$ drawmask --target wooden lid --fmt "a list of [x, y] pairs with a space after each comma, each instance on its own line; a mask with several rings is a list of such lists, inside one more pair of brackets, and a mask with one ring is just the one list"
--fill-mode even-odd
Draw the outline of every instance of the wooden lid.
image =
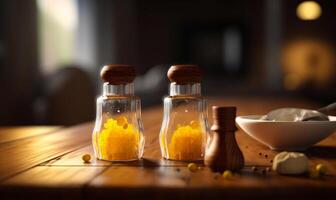
[[213, 125], [210, 130], [217, 131], [215, 130], [229, 131], [233, 131], [237, 130], [237, 128], [235, 124], [236, 111], [236, 107], [222, 107], [214, 106], [212, 107], [213, 113]]
[[169, 68], [167, 75], [170, 81], [179, 84], [198, 83], [200, 83], [202, 78], [202, 72], [199, 66], [195, 65], [188, 65], [182, 64], [184, 65], [174, 65]]
[[216, 119], [225, 119], [223, 120], [235, 119], [236, 115], [236, 107], [231, 106], [229, 107], [224, 107], [214, 106], [212, 107], [213, 113], [213, 118]]
[[123, 84], [132, 83], [134, 80], [136, 76], [135, 70], [133, 66], [117, 64], [108, 64], [110, 65], [105, 65], [102, 69], [100, 73], [100, 75], [103, 81], [108, 83], [117, 85], [119, 84]]

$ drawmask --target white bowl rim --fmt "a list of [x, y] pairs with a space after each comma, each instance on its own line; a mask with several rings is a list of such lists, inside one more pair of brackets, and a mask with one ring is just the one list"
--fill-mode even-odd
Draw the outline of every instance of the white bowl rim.
[[324, 123], [336, 123], [336, 116], [328, 116], [328, 117], [330, 121], [274, 121], [259, 119], [264, 115], [247, 115], [243, 116], [237, 116], [236, 118], [236, 122], [240, 121], [251, 122], [269, 123], [303, 123], [307, 124]]

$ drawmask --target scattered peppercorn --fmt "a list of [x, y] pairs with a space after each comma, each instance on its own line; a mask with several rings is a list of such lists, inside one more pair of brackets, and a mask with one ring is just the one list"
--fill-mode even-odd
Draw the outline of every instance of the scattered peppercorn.
[[269, 155], [265, 154], [265, 158], [268, 158], [268, 156]]
[[262, 154], [260, 151], [259, 153], [260, 157]]
[[82, 156], [82, 160], [85, 162], [83, 163], [89, 163], [91, 159], [91, 155], [89, 154], [85, 154]]
[[222, 176], [226, 179], [229, 179], [233, 177], [233, 175], [231, 171], [230, 170], [226, 170], [224, 171]]
[[180, 172], [180, 168], [176, 168], [176, 171], [179, 172]]
[[273, 160], [270, 160], [270, 163], [273, 163]]
[[318, 166], [317, 164], [315, 168], [317, 172], [319, 172], [320, 175], [325, 175], [327, 172], [327, 167], [326, 166], [322, 164], [318, 164]]
[[198, 168], [197, 164], [193, 163], [189, 163], [188, 166], [189, 171], [194, 172], [196, 172]]

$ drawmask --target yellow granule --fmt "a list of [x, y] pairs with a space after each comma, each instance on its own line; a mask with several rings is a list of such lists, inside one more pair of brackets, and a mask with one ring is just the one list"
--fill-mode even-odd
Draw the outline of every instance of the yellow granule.
[[198, 122], [193, 121], [188, 125], [183, 125], [185, 126], [178, 125], [178, 126], [172, 135], [171, 141], [168, 147], [169, 159], [180, 160], [187, 161], [198, 160], [202, 159], [203, 155], [203, 134], [200, 126]]
[[105, 160], [127, 160], [138, 159], [139, 147], [140, 133], [135, 129], [134, 125], [128, 123], [126, 118], [122, 116], [115, 119], [110, 118], [105, 122], [103, 130], [99, 133], [98, 144], [99, 150], [100, 148], [101, 158]]

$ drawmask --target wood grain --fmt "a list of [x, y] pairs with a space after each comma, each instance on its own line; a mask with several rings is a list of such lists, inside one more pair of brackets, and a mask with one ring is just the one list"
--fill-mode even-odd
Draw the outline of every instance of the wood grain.
[[1, 183], [0, 188], [1, 199], [84, 199], [83, 192], [84, 183], [88, 182], [96, 176], [104, 171], [106, 167], [45, 167], [39, 166], [29, 170], [25, 172], [21, 173], [14, 177]]
[[[55, 158], [44, 163], [40, 164], [40, 166], [83, 166], [87, 167], [92, 166], [90, 167], [99, 166], [109, 166], [113, 163], [107, 161], [99, 160], [94, 157], [94, 152], [93, 148], [91, 144], [89, 144], [72, 152], [71, 152]], [[91, 161], [88, 163], [83, 162], [82, 157], [85, 154], [90, 154], [91, 156]]]
[[2, 143], [9, 142], [20, 139], [22, 139], [35, 136], [44, 134], [52, 132], [57, 130], [61, 128], [61, 126], [24, 126], [20, 127], [1, 127], [0, 130], [0, 144]]
[[16, 176], [1, 183], [3, 185], [23, 187], [21, 186], [28, 186], [26, 185], [37, 187], [35, 186], [44, 187], [57, 187], [61, 185], [65, 187], [77, 187], [88, 181], [92, 179], [104, 170], [105, 170], [105, 167], [74, 167], [76, 166], [70, 167], [61, 167], [63, 166], [55, 167], [51, 167], [37, 166], [25, 172], [21, 173]]
[[91, 138], [90, 134], [92, 129], [92, 124], [88, 123], [59, 131], [53, 132], [49, 134], [41, 135], [35, 137], [31, 137], [24, 139], [0, 144], [0, 150], [1, 154], [0, 159], [0, 181], [15, 174], [19, 172], [35, 166], [48, 160], [67, 153], [90, 143], [91, 142]]
[[167, 76], [168, 78], [172, 83], [181, 84], [200, 83], [202, 79], [203, 74], [199, 66], [195, 65], [182, 64], [180, 65], [174, 65], [170, 67], [167, 73]]
[[208, 168], [203, 167], [196, 172], [191, 172], [185, 167], [169, 167], [159, 166], [161, 167], [147, 168], [140, 169], [135, 167], [112, 167], [107, 170], [91, 181], [86, 192], [89, 199], [102, 198], [108, 196], [112, 196], [118, 199], [126, 198], [143, 199], [150, 197], [153, 199], [216, 199], [231, 198], [235, 199], [240, 198], [258, 199], [267, 197], [272, 199], [275, 197], [280, 199], [286, 197], [306, 198], [307, 194], [317, 198], [335, 195], [335, 179], [329, 177], [318, 180], [309, 179], [305, 176], [301, 177], [293, 177], [279, 176], [273, 173], [269, 173], [265, 175], [258, 172], [253, 172], [248, 168], [243, 169], [239, 175], [235, 175], [232, 179], [225, 179], [219, 174], [212, 173]]
[[[187, 167], [187, 163], [162, 160], [158, 140], [162, 117], [162, 106], [143, 111], [142, 116], [145, 129], [146, 146], [143, 160], [131, 163], [117, 163], [94, 160], [88, 164], [82, 163], [81, 156], [85, 153], [89, 153], [93, 156], [91, 141], [92, 123], [85, 124], [70, 128], [11, 141], [0, 144], [0, 186], [1, 199], [11, 199], [15, 198], [24, 199], [72, 199], [97, 199], [104, 198], [123, 199], [127, 198], [132, 199], [226, 199], [248, 198], [253, 199], [267, 198], [276, 199], [292, 198], [299, 199], [334, 199], [336, 192], [336, 133], [327, 138], [305, 152], [309, 158], [311, 169], [318, 163], [324, 163], [328, 168], [328, 174], [320, 179], [315, 180], [304, 176], [295, 177], [291, 176], [279, 176], [272, 172], [265, 174], [261, 171], [272, 165], [271, 161], [277, 152], [271, 150], [254, 140], [240, 130], [236, 132], [235, 136], [245, 158], [245, 166], [239, 175], [230, 180], [226, 180], [219, 174], [214, 173], [200, 163], [201, 169], [194, 173], [190, 172]], [[215, 105], [224, 106], [235, 105], [238, 109], [238, 115], [263, 114], [274, 108], [285, 107], [298, 107], [317, 108], [321, 106], [304, 101], [278, 98], [232, 98], [218, 99], [214, 98], [209, 100], [209, 106]], [[252, 166], [257, 166], [257, 172], [252, 171]]]

